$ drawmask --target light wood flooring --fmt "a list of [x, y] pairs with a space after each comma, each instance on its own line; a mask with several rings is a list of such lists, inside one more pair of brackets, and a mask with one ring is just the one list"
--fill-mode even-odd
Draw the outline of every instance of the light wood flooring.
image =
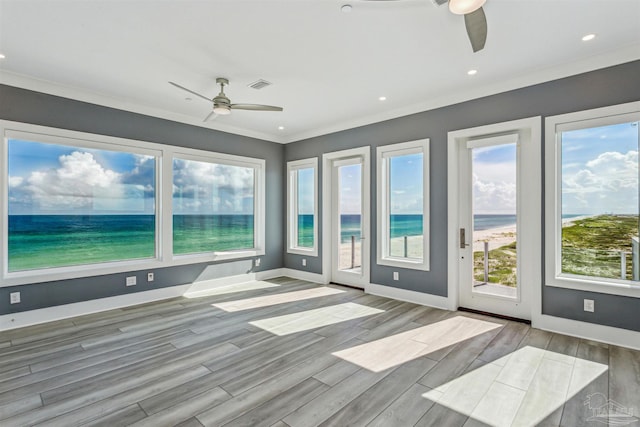
[[444, 311], [366, 294], [357, 290], [335, 286], [322, 286], [286, 278], [219, 288], [214, 295], [191, 299], [182, 298], [101, 313], [0, 333], [0, 426], [74, 426], [78, 425], [219, 426], [476, 426], [487, 425], [602, 426], [609, 422], [619, 425], [640, 425], [636, 417], [640, 411], [640, 352], [537, 330], [523, 324], [467, 313]]

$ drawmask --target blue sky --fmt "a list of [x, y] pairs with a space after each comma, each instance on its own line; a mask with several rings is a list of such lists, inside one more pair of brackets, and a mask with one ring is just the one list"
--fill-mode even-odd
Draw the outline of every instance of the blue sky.
[[251, 168], [177, 159], [173, 163], [173, 214], [216, 214], [241, 215], [254, 214], [254, 170]]
[[394, 215], [409, 214], [423, 214], [423, 154], [411, 154], [413, 155], [397, 156], [392, 157], [390, 163], [390, 214]]
[[8, 150], [9, 194], [9, 214], [149, 214], [154, 212], [155, 163], [152, 157], [112, 151], [87, 149], [60, 145], [26, 141], [9, 140]]
[[298, 169], [298, 214], [309, 215], [314, 213], [314, 172], [313, 168]]
[[566, 132], [562, 133], [562, 214], [600, 214], [604, 213], [627, 214], [638, 214], [638, 149], [639, 145], [638, 130], [638, 122], [634, 122]]
[[473, 204], [474, 214], [491, 215], [512, 215], [516, 213], [516, 144], [506, 144], [479, 148], [474, 148], [472, 152], [473, 168], [472, 184], [473, 192]]
[[[34, 142], [10, 140], [8, 148], [9, 158], [9, 214], [153, 214], [155, 210], [155, 157], [112, 151], [90, 149]], [[176, 160], [174, 164], [173, 213], [183, 214], [253, 214], [254, 169], [194, 161]]]
[[[390, 168], [391, 182], [390, 209], [392, 215], [409, 214], [423, 214], [423, 181], [422, 177], [423, 165], [423, 154], [413, 154], [409, 155], [392, 157]], [[340, 181], [341, 191], [340, 197], [341, 213], [346, 214], [361, 214], [361, 165], [357, 164], [341, 167]]]

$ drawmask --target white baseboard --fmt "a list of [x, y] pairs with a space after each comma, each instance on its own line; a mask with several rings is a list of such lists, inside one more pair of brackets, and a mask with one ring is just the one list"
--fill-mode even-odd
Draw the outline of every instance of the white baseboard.
[[286, 268], [282, 268], [282, 275], [288, 277], [296, 279], [308, 281], [313, 283], [324, 284], [328, 284], [323, 275], [321, 274], [307, 272], [294, 269]]
[[135, 305], [172, 298], [180, 296], [188, 289], [190, 285], [180, 285], [171, 287], [104, 298], [81, 302], [50, 307], [22, 312], [8, 314], [0, 316], [0, 331], [8, 330], [43, 323], [55, 321], [73, 317]]
[[191, 298], [205, 293], [209, 289], [256, 280], [264, 280], [284, 275], [281, 268], [265, 271], [203, 281], [191, 284], [181, 285], [122, 295], [39, 309], [16, 313], [12, 313], [0, 316], [0, 331], [9, 330], [44, 323], [136, 305], [178, 297], [188, 294]]
[[552, 332], [605, 343], [628, 348], [636, 350], [640, 350], [640, 332], [585, 322], [573, 320], [546, 315], [537, 315], [532, 320], [532, 327]]
[[419, 292], [370, 283], [365, 286], [365, 292], [370, 294], [408, 302], [442, 309], [449, 310], [449, 303], [448, 298]]

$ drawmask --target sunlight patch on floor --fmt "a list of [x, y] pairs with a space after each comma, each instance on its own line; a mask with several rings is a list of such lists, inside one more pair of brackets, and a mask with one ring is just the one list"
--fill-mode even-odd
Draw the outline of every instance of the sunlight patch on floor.
[[253, 325], [280, 336], [318, 328], [354, 319], [385, 312], [382, 310], [350, 302], [341, 304], [270, 318], [249, 322]]
[[533, 426], [538, 424], [567, 402], [581, 390], [609, 369], [606, 365], [533, 347], [527, 346], [493, 362], [472, 371], [423, 394], [423, 397], [486, 424], [493, 426]]
[[327, 296], [339, 294], [346, 292], [342, 290], [326, 287], [315, 288], [283, 293], [269, 295], [234, 301], [224, 302], [212, 304], [212, 306], [219, 308], [228, 312], [233, 312], [264, 307], [280, 304]]
[[222, 295], [240, 292], [265, 289], [280, 287], [280, 285], [264, 281], [252, 281], [209, 289], [198, 290], [198, 282], [193, 283], [191, 287], [183, 296], [190, 299], [206, 296]]
[[482, 334], [504, 326], [497, 323], [461, 316], [457, 316], [431, 324], [333, 353], [331, 354], [374, 372], [380, 372], [392, 367], [400, 365], [409, 361]]

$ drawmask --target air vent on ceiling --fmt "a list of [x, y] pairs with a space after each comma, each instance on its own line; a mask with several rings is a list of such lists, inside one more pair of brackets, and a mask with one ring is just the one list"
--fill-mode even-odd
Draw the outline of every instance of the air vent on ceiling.
[[260, 79], [248, 85], [250, 87], [258, 90], [268, 86], [272, 84], [272, 83], [262, 79]]
[[450, 0], [432, 0], [433, 4], [437, 6], [441, 6], [447, 3]]

